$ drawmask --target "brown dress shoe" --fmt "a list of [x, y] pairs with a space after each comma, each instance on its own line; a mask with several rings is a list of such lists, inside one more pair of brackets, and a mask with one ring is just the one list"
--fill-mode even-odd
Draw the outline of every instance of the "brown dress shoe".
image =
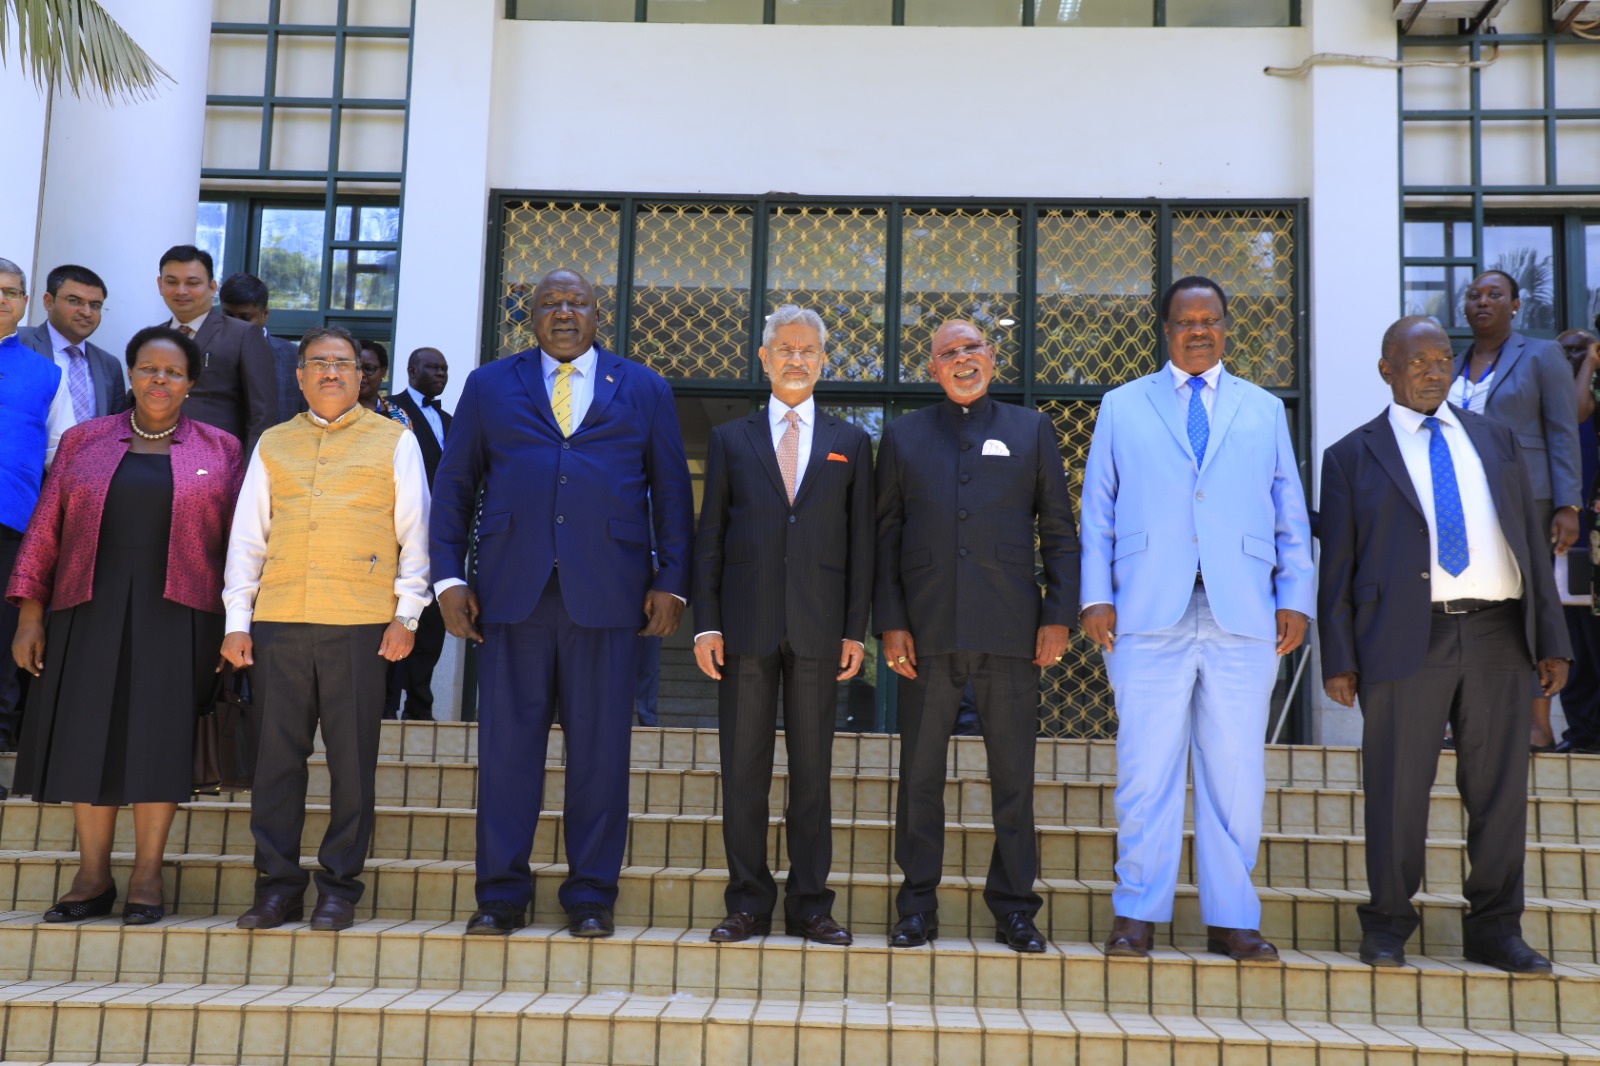
[[300, 921], [303, 916], [303, 895], [298, 893], [269, 892], [257, 897], [253, 907], [235, 922], [240, 929], [270, 929], [278, 927], [287, 921]]
[[1259, 931], [1251, 929], [1234, 929], [1222, 927], [1208, 926], [1208, 950], [1213, 953], [1225, 955], [1239, 962], [1258, 962], [1277, 963], [1281, 961], [1276, 947], [1262, 937]]
[[849, 946], [853, 941], [852, 934], [827, 915], [811, 915], [796, 921], [786, 920], [785, 930], [786, 935], [800, 937], [821, 944], [833, 946]]
[[355, 921], [355, 908], [352, 902], [341, 897], [325, 895], [320, 897], [314, 910], [310, 922], [310, 928], [315, 931], [338, 931], [352, 927]]
[[1105, 951], [1108, 956], [1142, 958], [1148, 957], [1151, 946], [1154, 923], [1115, 915], [1113, 927], [1105, 945]]
[[769, 935], [771, 931], [771, 921], [770, 916], [759, 917], [749, 912], [736, 911], [729, 914], [713, 928], [710, 934], [710, 940], [719, 943], [741, 942], [753, 936], [762, 936]]

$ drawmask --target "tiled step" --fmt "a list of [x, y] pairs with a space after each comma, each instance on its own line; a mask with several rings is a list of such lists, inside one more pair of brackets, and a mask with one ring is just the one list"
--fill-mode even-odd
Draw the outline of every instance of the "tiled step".
[[[1262, 839], [1254, 878], [1257, 884], [1362, 891], [1366, 889], [1366, 853], [1362, 838], [1303, 832], [1287, 834], [1269, 833]], [[476, 811], [386, 808], [378, 809], [371, 853], [373, 858], [470, 861], [476, 854]], [[640, 814], [630, 817], [625, 865], [726, 869], [720, 816]], [[1037, 829], [1041, 877], [1091, 881], [1115, 879], [1116, 829], [1041, 825]], [[250, 854], [254, 847], [247, 803], [204, 803], [181, 807], [169, 837], [168, 851], [193, 855]], [[1534, 895], [1585, 900], [1600, 899], [1600, 847], [1533, 843], [1527, 848], [1526, 887]], [[894, 826], [886, 820], [835, 820], [833, 828], [833, 871], [894, 875]], [[0, 840], [19, 851], [71, 851], [76, 849], [70, 809], [9, 803], [0, 806]], [[988, 870], [994, 837], [992, 825], [947, 822], [945, 833], [945, 874], [981, 876]], [[1442, 838], [1428, 843], [1423, 891], [1459, 893], [1468, 867], [1465, 843]], [[533, 843], [533, 862], [552, 863], [565, 861], [564, 816], [558, 810], [542, 817]], [[769, 823], [767, 856], [773, 869], [787, 869], [787, 828], [775, 817]], [[306, 854], [314, 854], [326, 825], [326, 807], [309, 807], [301, 846]], [[119, 818], [115, 849], [131, 853], [133, 841], [132, 811], [124, 810]], [[1192, 836], [1185, 834], [1179, 879], [1193, 883]]]
[[[473, 868], [469, 862], [375, 859], [366, 863], [366, 894], [356, 910], [359, 916], [432, 921], [465, 920], [474, 909]], [[629, 925], [708, 929], [724, 915], [725, 870], [626, 866], [619, 880], [617, 922]], [[1259, 890], [1263, 903], [1262, 931], [1282, 947], [1305, 951], [1356, 951], [1361, 935], [1356, 909], [1366, 892], [1272, 886]], [[174, 913], [188, 915], [238, 915], [253, 899], [254, 870], [249, 855], [168, 857], [166, 905]], [[1523, 924], [1527, 941], [1557, 960], [1589, 963], [1600, 961], [1600, 902], [1529, 897]], [[1037, 887], [1045, 903], [1037, 921], [1046, 935], [1059, 942], [1100, 942], [1111, 925], [1111, 882], [1046, 879]], [[67, 889], [78, 862], [72, 853], [0, 853], [0, 909], [42, 912]], [[855, 873], [831, 877], [837, 919], [865, 933], [889, 927], [898, 876]], [[1424, 955], [1460, 955], [1464, 899], [1454, 895], [1426, 893], [1415, 897], [1423, 921], [1413, 948]], [[941, 928], [952, 935], [986, 935], [994, 923], [982, 901], [982, 878], [946, 876], [939, 891]], [[1205, 932], [1194, 887], [1179, 886], [1174, 923], [1158, 932], [1160, 942], [1189, 947], [1203, 944]], [[535, 866], [535, 920], [555, 924], [563, 919], [556, 892], [567, 871], [563, 864]], [[115, 876], [124, 883], [132, 858], [123, 854], [112, 859]]]
[[1489, 1029], [1235, 1019], [885, 1003], [808, 1002], [793, 999], [384, 989], [70, 983], [1, 986], [7, 1058], [142, 1059], [185, 1061], [374, 1064], [448, 1063], [649, 1066], [704, 1062], [709, 1064], [882, 1066], [886, 1062], [1042, 1066], [1078, 1062], [1268, 1062], [1277, 1066], [1368, 1065], [1421, 1061], [1442, 1065], [1600, 1062], [1600, 1040], [1580, 1034], [1538, 1034]]
[[463, 923], [372, 921], [334, 936], [312, 932], [302, 923], [252, 935], [225, 918], [173, 918], [156, 927], [127, 928], [111, 919], [75, 926], [47, 925], [34, 914], [0, 915], [0, 981], [30, 981], [342, 986], [481, 991], [638, 994], [695, 997], [731, 996], [1014, 1009], [1067, 1010], [1389, 1025], [1479, 1026], [1528, 1032], [1600, 1033], [1600, 965], [1558, 963], [1552, 978], [1520, 978], [1463, 960], [1413, 956], [1407, 968], [1377, 971], [1347, 954], [1286, 952], [1284, 966], [1245, 966], [1199, 950], [1157, 949], [1149, 961], [1106, 958], [1096, 944], [1065, 944], [1025, 957], [991, 941], [947, 936], [928, 948], [891, 951], [879, 934], [864, 934], [849, 948], [826, 948], [781, 935], [727, 945], [711, 944], [703, 930], [624, 927], [611, 939], [580, 940], [553, 926], [531, 927], [504, 939], [463, 936]]

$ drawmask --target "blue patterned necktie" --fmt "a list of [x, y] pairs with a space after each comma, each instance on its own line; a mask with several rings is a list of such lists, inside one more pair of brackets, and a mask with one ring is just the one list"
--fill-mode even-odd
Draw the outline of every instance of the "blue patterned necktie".
[[69, 358], [68, 385], [76, 421], [82, 422], [94, 417], [94, 405], [92, 388], [86, 354], [78, 345], [71, 345], [64, 350]]
[[1197, 467], [1203, 463], [1209, 438], [1209, 421], [1203, 404], [1202, 393], [1206, 383], [1202, 376], [1192, 376], [1187, 383], [1192, 391], [1187, 414], [1187, 431], [1194, 454]]
[[1437, 540], [1437, 556], [1440, 567], [1452, 576], [1458, 576], [1468, 567], [1470, 559], [1462, 505], [1452, 458], [1438, 418], [1429, 415], [1422, 423], [1431, 431], [1429, 450]]

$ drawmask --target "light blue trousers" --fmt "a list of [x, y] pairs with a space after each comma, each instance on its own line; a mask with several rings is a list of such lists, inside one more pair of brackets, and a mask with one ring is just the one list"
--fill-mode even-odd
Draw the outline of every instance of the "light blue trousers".
[[1271, 693], [1279, 671], [1274, 642], [1232, 635], [1216, 625], [1203, 588], [1197, 586], [1186, 612], [1175, 626], [1155, 633], [1119, 634], [1105, 659], [1118, 713], [1116, 806], [1119, 850], [1113, 904], [1117, 916], [1152, 922], [1170, 922], [1180, 863], [1185, 812], [1186, 763], [1193, 762], [1195, 848], [1202, 920], [1209, 925], [1258, 930], [1261, 905], [1251, 880], [1260, 838], [1264, 795], [1264, 738]]

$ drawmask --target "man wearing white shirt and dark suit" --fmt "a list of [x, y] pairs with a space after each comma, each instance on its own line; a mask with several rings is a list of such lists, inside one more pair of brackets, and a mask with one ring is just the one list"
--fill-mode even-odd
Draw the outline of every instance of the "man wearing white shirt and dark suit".
[[[451, 422], [451, 415], [440, 407], [439, 397], [448, 383], [448, 363], [442, 353], [430, 346], [412, 351], [408, 363], [409, 387], [390, 394], [390, 402], [406, 411], [420, 447], [430, 493]], [[442, 651], [446, 631], [437, 602], [430, 602], [421, 615], [412, 653], [392, 667], [389, 673], [385, 718], [395, 718], [400, 715], [402, 693], [405, 697], [404, 717], [409, 720], [433, 720], [432, 676]]]
[[1547, 553], [1548, 521], [1538, 505], [1516, 433], [1497, 422], [1446, 403], [1454, 368], [1449, 339], [1433, 320], [1419, 316], [1399, 320], [1385, 333], [1378, 369], [1394, 395], [1387, 410], [1325, 451], [1321, 483], [1320, 643], [1326, 692], [1337, 702], [1351, 707], [1359, 695], [1363, 719], [1363, 776], [1369, 902], [1361, 906], [1362, 960], [1376, 966], [1404, 966], [1404, 945], [1420, 920], [1410, 901], [1422, 879], [1429, 799], [1446, 722], [1452, 725], [1457, 754], [1457, 782], [1468, 817], [1467, 848], [1471, 869], [1464, 885], [1463, 945], [1468, 959], [1512, 972], [1550, 972], [1550, 964], [1521, 937], [1526, 827], [1528, 676], [1535, 671], [1544, 694], [1563, 687], [1572, 653]]
[[784, 894], [784, 932], [824, 944], [849, 945], [852, 935], [831, 918], [834, 894], [826, 885], [831, 862], [831, 757], [839, 683], [860, 671], [871, 596], [875, 522], [871, 440], [861, 428], [818, 409], [813, 393], [827, 358], [825, 325], [815, 312], [784, 304], [767, 317], [759, 355], [774, 390], [766, 408], [713, 428], [694, 564], [695, 653], [700, 670], [718, 682], [724, 841], [730, 875], [725, 897], [727, 916], [710, 932], [713, 942], [734, 942], [769, 933], [778, 890], [767, 864], [768, 810], [779, 693], [782, 688], [789, 785], [785, 822], [790, 868]]
[[48, 273], [44, 305], [48, 321], [37, 326], [19, 329], [17, 335], [22, 344], [53, 360], [67, 378], [76, 423], [128, 410], [128, 387], [121, 360], [88, 340], [99, 327], [107, 294], [103, 279], [85, 267], [69, 264], [56, 267]]

